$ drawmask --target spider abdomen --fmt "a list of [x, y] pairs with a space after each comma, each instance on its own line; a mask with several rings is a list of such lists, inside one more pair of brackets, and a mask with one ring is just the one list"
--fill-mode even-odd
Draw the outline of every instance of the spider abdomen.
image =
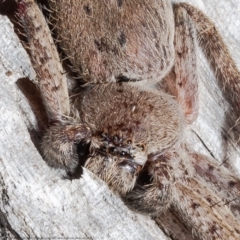
[[68, 56], [73, 67], [84, 81], [94, 83], [115, 82], [122, 81], [147, 79], [153, 81], [159, 81], [168, 73], [174, 62], [174, 48], [173, 44], [174, 32], [174, 20], [172, 7], [169, 1], [155, 1], [151, 0], [145, 1], [122, 1], [120, 5], [117, 1], [106, 1], [92, 0], [83, 1], [49, 0], [50, 5], [53, 10], [51, 14], [53, 24], [60, 41], [60, 45], [66, 55]]

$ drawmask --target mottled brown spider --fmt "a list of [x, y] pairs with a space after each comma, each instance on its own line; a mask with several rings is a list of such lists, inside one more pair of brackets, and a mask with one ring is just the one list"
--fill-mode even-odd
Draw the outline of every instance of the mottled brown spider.
[[[44, 20], [32, 0], [25, 0], [19, 2], [19, 15], [25, 28], [32, 59], [38, 76], [38, 83], [51, 125], [43, 136], [42, 153], [49, 166], [65, 169], [70, 175], [74, 175], [76, 169], [81, 163], [106, 182], [111, 189], [122, 197], [124, 201], [131, 209], [154, 216], [158, 216], [170, 208], [191, 230], [198, 239], [240, 239], [240, 228], [237, 211], [233, 213], [231, 209], [238, 209], [239, 200], [231, 201], [239, 195], [240, 181], [228, 169], [218, 166], [212, 159], [193, 151], [183, 140], [184, 128], [195, 120], [198, 114], [197, 85], [197, 67], [196, 44], [201, 46], [225, 92], [232, 92], [228, 100], [237, 111], [239, 110], [239, 87], [240, 74], [213, 23], [200, 11], [185, 3], [173, 4], [168, 0], [135, 0], [131, 1], [113, 0], [102, 1], [96, 0], [84, 0], [80, 1], [68, 0], [49, 0], [49, 18], [61, 49], [69, 59], [73, 70], [84, 84], [68, 96], [66, 81], [54, 44]], [[141, 86], [138, 82], [143, 82], [151, 87]], [[232, 201], [227, 205], [214, 203]]]

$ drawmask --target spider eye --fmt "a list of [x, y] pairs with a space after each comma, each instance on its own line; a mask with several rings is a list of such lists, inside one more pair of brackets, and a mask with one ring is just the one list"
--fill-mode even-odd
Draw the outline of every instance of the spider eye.
[[114, 153], [113, 154], [117, 152], [116, 149], [117, 148], [111, 147], [110, 146], [109, 151], [110, 153]]
[[121, 151], [120, 154], [120, 156], [126, 156], [126, 152], [125, 151]]
[[100, 148], [104, 151], [108, 150], [107, 149], [107, 147], [105, 145]]
[[129, 145], [133, 143], [132, 142], [131, 140], [127, 140], [127, 144]]
[[146, 150], [145, 149], [145, 145], [144, 144], [141, 144], [137, 145], [141, 150], [142, 151]]

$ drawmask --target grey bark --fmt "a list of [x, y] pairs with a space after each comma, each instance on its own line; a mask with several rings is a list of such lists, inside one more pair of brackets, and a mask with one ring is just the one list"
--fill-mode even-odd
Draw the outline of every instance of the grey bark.
[[[13, 30], [13, 26], [6, 17], [0, 15], [0, 197], [0, 221], [1, 233], [9, 239], [34, 239], [38, 238], [49, 239], [161, 239], [168, 239], [150, 217], [131, 212], [122, 202], [120, 198], [111, 193], [106, 184], [84, 169], [81, 179], [71, 181], [64, 178], [62, 172], [49, 168], [42, 158], [34, 144], [38, 142], [37, 135], [32, 133], [40, 131], [44, 123], [39, 124], [41, 117], [35, 115], [32, 106], [19, 87], [19, 79], [27, 77], [33, 81], [36, 76], [26, 53]], [[199, 73], [201, 77], [200, 86], [200, 112], [197, 120], [186, 132], [186, 140], [198, 151], [210, 155], [220, 162], [224, 162], [236, 172], [240, 169], [240, 165], [238, 140], [239, 136], [237, 128], [231, 128], [238, 124], [237, 119], [222, 95], [221, 90], [216, 83], [213, 73], [199, 50]], [[190, 1], [207, 13], [213, 20], [223, 35], [238, 66], [240, 66], [240, 4], [236, 1], [215, 0], [211, 1]]]

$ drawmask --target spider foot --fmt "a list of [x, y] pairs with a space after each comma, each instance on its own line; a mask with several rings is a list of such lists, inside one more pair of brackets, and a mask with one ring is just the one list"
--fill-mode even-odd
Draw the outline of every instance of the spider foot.
[[166, 163], [166, 158], [162, 156], [152, 162], [148, 162], [145, 167], [138, 179], [138, 184], [134, 188], [134, 189], [122, 197], [127, 206], [133, 210], [142, 213], [148, 214], [154, 216], [158, 215], [166, 211], [169, 207], [172, 201], [172, 179], [169, 173], [170, 172]]
[[82, 151], [88, 152], [88, 147], [91, 140], [92, 135], [90, 129], [86, 125], [80, 124], [60, 123], [62, 124], [57, 124], [50, 127], [46, 132], [43, 137], [42, 144], [41, 148], [42, 148], [43, 155], [48, 164], [53, 167], [61, 168], [65, 168], [67, 172], [71, 174], [75, 172], [75, 170], [81, 161], [84, 160], [84, 152]]
[[128, 207], [134, 211], [151, 215], [151, 216], [155, 216], [167, 210], [170, 205], [171, 201], [171, 190], [168, 185], [164, 185], [158, 186], [154, 184], [151, 184], [143, 186], [138, 185], [130, 192], [125, 196], [122, 197], [123, 200]]

